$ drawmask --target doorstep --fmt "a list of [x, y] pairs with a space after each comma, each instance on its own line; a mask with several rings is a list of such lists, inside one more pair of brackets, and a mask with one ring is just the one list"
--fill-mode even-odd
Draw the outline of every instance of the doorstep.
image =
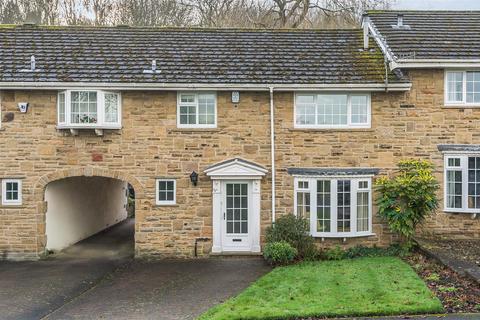
[[226, 252], [222, 252], [210, 253], [210, 256], [221, 257], [226, 256], [224, 257], [240, 256], [244, 257], [247, 256], [251, 256], [256, 257], [264, 255], [261, 253], [263, 252], [253, 252], [237, 251], [239, 252], [233, 251], [228, 251]]

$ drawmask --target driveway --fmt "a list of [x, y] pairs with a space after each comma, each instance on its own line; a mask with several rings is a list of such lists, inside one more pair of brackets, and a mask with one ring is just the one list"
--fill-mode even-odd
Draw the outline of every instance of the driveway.
[[81, 242], [62, 253], [41, 261], [29, 262], [0, 262], [0, 319], [170, 319], [193, 319], [214, 305], [240, 292], [259, 277], [270, 270], [260, 258], [214, 258], [210, 259], [153, 261], [133, 260], [133, 221], [127, 221], [103, 233], [94, 236]]

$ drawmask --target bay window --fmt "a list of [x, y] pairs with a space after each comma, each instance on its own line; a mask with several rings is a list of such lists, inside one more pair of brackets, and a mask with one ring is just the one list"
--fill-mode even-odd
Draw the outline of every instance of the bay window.
[[353, 94], [346, 94], [342, 93], [336, 94], [326, 94], [298, 93], [295, 97], [295, 127], [300, 128], [369, 128], [371, 115], [370, 108], [370, 95], [365, 93]]
[[346, 237], [370, 235], [372, 232], [372, 218], [371, 177], [323, 177], [319, 178], [313, 177], [295, 177], [295, 215], [307, 218], [310, 222], [310, 230], [312, 235], [318, 237]]
[[446, 211], [457, 212], [477, 213], [480, 212], [480, 154], [478, 155], [449, 155], [445, 156], [445, 201], [444, 205]]
[[480, 71], [446, 71], [445, 76], [445, 105], [463, 106], [474, 105], [480, 106]]
[[121, 126], [121, 109], [120, 94], [116, 92], [111, 92], [99, 90], [67, 90], [58, 93], [58, 126], [61, 128], [91, 128], [119, 129]]

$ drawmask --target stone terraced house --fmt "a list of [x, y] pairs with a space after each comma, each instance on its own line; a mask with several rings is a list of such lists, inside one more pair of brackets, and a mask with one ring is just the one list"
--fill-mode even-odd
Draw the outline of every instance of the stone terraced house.
[[261, 252], [265, 229], [280, 215], [292, 213], [310, 218], [311, 232], [320, 245], [387, 245], [396, 239], [376, 214], [372, 184], [376, 176], [393, 171], [399, 159], [416, 158], [432, 160], [442, 187], [439, 196], [443, 200], [439, 211], [420, 232], [430, 236], [459, 238], [480, 236], [480, 144], [480, 12], [374, 11], [365, 14], [361, 28], [348, 30], [264, 30], [115, 27], [53, 27], [28, 25], [0, 26], [0, 252], [5, 259], [36, 259], [49, 250], [59, 250], [126, 218], [127, 194], [135, 192], [135, 256], [184, 257], [199, 255]]

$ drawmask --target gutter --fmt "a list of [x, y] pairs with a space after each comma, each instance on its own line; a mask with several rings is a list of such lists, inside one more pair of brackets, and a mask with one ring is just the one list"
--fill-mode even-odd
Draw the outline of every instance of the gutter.
[[[119, 83], [97, 82], [0, 82], [0, 89], [37, 90], [57, 90], [80, 89], [90, 88], [95, 89], [104, 89], [121, 91], [134, 90], [140, 90], [144, 91], [155, 90], [170, 90], [174, 91], [187, 90], [206, 90], [229, 91], [269, 91], [270, 87], [263, 84], [228, 84], [222, 83], [216, 84], [196, 83], [190, 84], [168, 83]], [[276, 91], [377, 91], [385, 91], [385, 83], [363, 84], [321, 84], [279, 84], [274, 86]], [[408, 91], [411, 87], [411, 83], [394, 83], [388, 85], [388, 91]]]
[[398, 60], [390, 62], [390, 68], [391, 70], [399, 68], [480, 68], [480, 59], [398, 59]]
[[271, 202], [272, 210], [272, 224], [276, 223], [275, 222], [276, 214], [276, 197], [275, 193], [276, 193], [275, 183], [276, 179], [275, 178], [276, 174], [275, 165], [275, 145], [274, 118], [274, 86], [269, 87], [270, 95], [270, 127], [271, 133], [270, 131], [271, 145], [271, 163], [272, 177], [271, 181], [272, 185], [272, 194], [271, 198], [272, 204]]

